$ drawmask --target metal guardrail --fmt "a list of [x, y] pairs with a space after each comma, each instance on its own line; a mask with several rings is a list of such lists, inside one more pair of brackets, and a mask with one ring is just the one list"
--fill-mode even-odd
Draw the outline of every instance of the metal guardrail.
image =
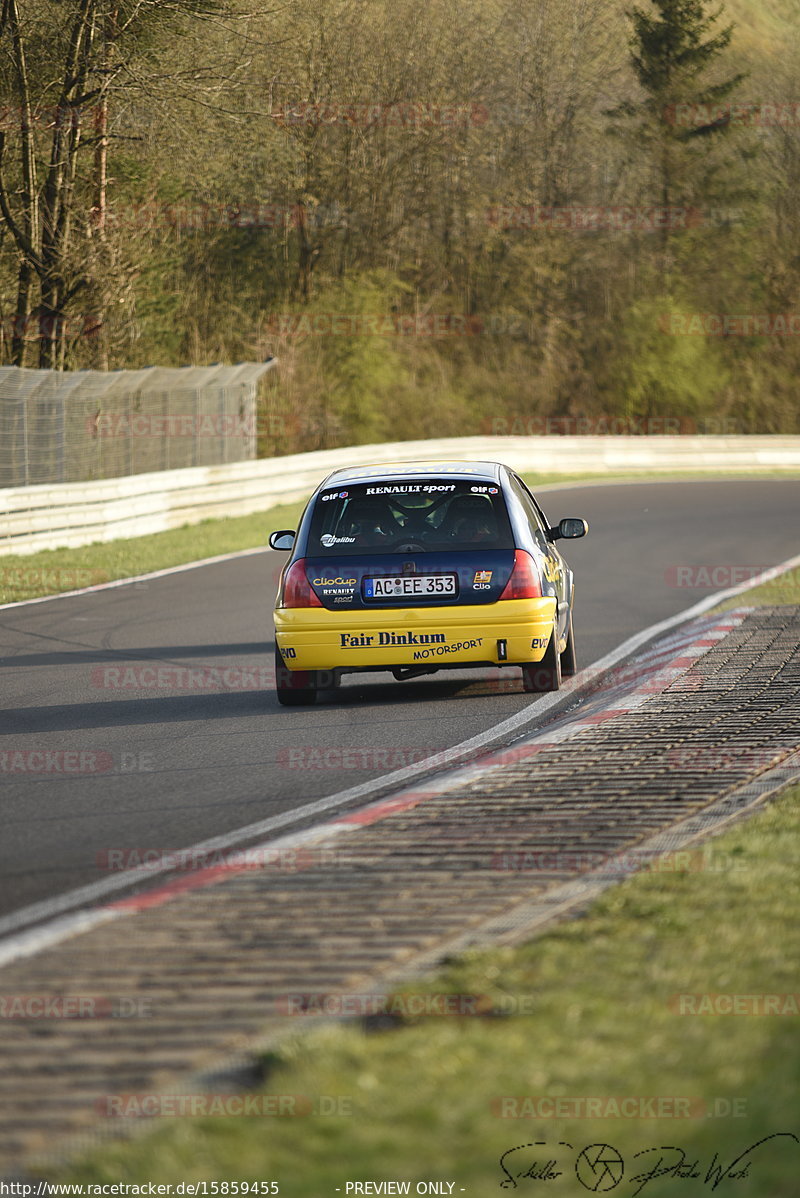
[[41, 550], [153, 534], [210, 518], [246, 515], [305, 498], [331, 470], [359, 464], [416, 460], [501, 460], [518, 471], [556, 474], [585, 473], [602, 477], [630, 471], [652, 474], [679, 471], [713, 472], [783, 470], [800, 472], [800, 437], [759, 436], [476, 437], [369, 445], [313, 452], [279, 458], [132, 475], [80, 483], [0, 488], [0, 554], [28, 554]]

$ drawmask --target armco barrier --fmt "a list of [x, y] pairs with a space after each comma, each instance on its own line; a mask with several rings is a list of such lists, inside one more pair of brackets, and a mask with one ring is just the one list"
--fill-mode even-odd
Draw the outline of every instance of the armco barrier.
[[276, 458], [134, 475], [90, 482], [0, 489], [0, 554], [29, 554], [39, 550], [153, 534], [214, 517], [232, 517], [266, 510], [278, 504], [303, 499], [331, 470], [352, 465], [403, 460], [499, 460], [520, 471], [606, 475], [629, 472], [797, 470], [800, 474], [800, 437], [762, 436], [586, 436], [474, 437], [358, 446]]

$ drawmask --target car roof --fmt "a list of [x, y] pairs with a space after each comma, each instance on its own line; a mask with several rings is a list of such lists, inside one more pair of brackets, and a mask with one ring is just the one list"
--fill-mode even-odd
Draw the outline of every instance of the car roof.
[[325, 479], [322, 487], [334, 486], [379, 480], [393, 480], [416, 476], [426, 478], [457, 475], [495, 482], [500, 482], [506, 468], [500, 463], [482, 461], [429, 460], [404, 462], [367, 464], [335, 471]]

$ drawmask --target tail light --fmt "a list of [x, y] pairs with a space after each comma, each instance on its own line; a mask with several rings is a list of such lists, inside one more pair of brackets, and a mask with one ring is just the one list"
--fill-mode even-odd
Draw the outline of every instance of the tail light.
[[288, 569], [283, 582], [280, 606], [286, 608], [322, 607], [323, 605], [309, 583], [306, 574], [305, 559], [298, 559]]
[[514, 566], [510, 577], [500, 598], [501, 600], [514, 599], [541, 598], [542, 594], [538, 570], [532, 557], [527, 551], [517, 549], [515, 553]]

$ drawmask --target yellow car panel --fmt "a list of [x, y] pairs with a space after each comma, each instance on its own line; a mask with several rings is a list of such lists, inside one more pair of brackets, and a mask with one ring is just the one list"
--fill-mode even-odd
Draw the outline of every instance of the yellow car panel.
[[[542, 659], [553, 630], [557, 602], [551, 597], [526, 600], [505, 600], [491, 605], [337, 611], [320, 608], [280, 609], [275, 610], [276, 641], [285, 665], [289, 670], [320, 670], [418, 666], [426, 664], [445, 666], [451, 663], [518, 661], [536, 662]], [[498, 656], [498, 639], [506, 642], [505, 656]]]

